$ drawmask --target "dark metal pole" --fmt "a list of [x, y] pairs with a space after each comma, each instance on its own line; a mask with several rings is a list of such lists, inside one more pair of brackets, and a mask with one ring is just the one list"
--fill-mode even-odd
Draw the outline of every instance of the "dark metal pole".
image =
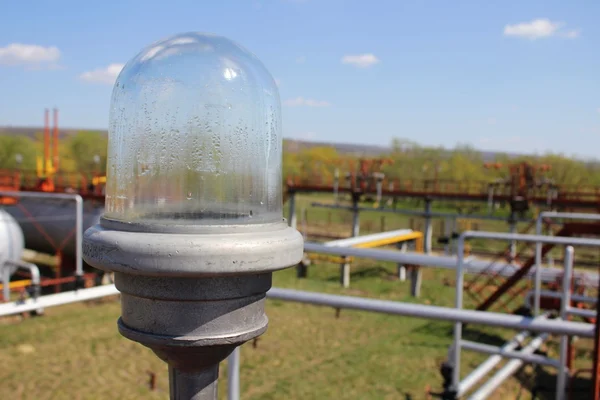
[[217, 364], [204, 370], [193, 372], [184, 372], [169, 365], [170, 400], [212, 400], [217, 399], [217, 388], [219, 365]]
[[[593, 374], [592, 378], [593, 382], [592, 389], [592, 394], [591, 398], [594, 400], [600, 400], [600, 338], [600, 308], [597, 306], [597, 312], [595, 324], [594, 352], [593, 357]], [[600, 301], [600, 287], [598, 290], [598, 301]], [[599, 285], [600, 283], [600, 276], [599, 278]]]

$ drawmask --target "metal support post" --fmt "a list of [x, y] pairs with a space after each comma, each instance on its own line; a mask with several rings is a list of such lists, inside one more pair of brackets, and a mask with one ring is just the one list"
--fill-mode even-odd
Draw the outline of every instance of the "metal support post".
[[[509, 233], [512, 234], [516, 234], [517, 232], [517, 217], [515, 212], [511, 211], [511, 213], [509, 219]], [[512, 261], [516, 258], [517, 252], [517, 243], [514, 239], [510, 241], [509, 251], [510, 261]]]
[[296, 207], [295, 203], [296, 193], [294, 192], [288, 192], [289, 196], [288, 198], [289, 208], [289, 226], [293, 229], [297, 229], [297, 222]]
[[[353, 195], [352, 199], [353, 203], [352, 212], [353, 213], [351, 237], [355, 237], [359, 236], [360, 226], [360, 212], [358, 203], [359, 199], [358, 195]], [[350, 276], [351, 272], [350, 263], [346, 262], [347, 257], [343, 257], [344, 261], [340, 266], [340, 284], [345, 288], [350, 288]]]
[[334, 197], [334, 201], [337, 205], [338, 201], [339, 187], [339, 168], [336, 168], [334, 172], [333, 192]]
[[227, 359], [228, 365], [228, 373], [227, 377], [228, 387], [228, 400], [240, 400], [240, 349], [238, 346]]
[[9, 302], [10, 300], [10, 271], [8, 268], [8, 266], [3, 264], [1, 267], [2, 267], [2, 272], [3, 294], [3, 301], [5, 302]]
[[[534, 288], [534, 304], [533, 315], [537, 317], [540, 313], [540, 302], [541, 300], [540, 295], [541, 287], [542, 265], [542, 242], [536, 242], [535, 247], [535, 265]], [[542, 226], [542, 219], [540, 215], [536, 221], [536, 234], [541, 236]]]
[[[350, 264], [347, 262], [340, 264], [340, 284], [341, 284], [343, 288], [349, 288], [350, 286], [350, 272], [351, 274]], [[346, 257], [343, 258], [346, 259]]]
[[[591, 399], [596, 400], [600, 400], [600, 307], [596, 307], [597, 314], [595, 319], [594, 340], [593, 360], [592, 375], [592, 388]], [[599, 288], [597, 296], [597, 303], [595, 304], [600, 304], [600, 290]], [[598, 284], [600, 288], [600, 280]]]
[[[431, 207], [431, 199], [425, 199], [425, 225], [423, 241], [424, 249], [425, 254], [431, 254], [432, 244], [432, 228]], [[411, 295], [414, 297], [420, 297], [421, 288], [422, 282], [422, 272], [420, 266], [413, 265], [410, 269], [411, 291]]]
[[359, 200], [358, 196], [353, 196], [352, 202], [353, 201], [352, 211], [353, 215], [352, 222], [352, 229], [351, 236], [354, 237], [359, 236], [360, 228], [360, 217]]
[[[402, 263], [398, 263], [397, 266], [397, 274], [399, 281], [404, 282], [406, 279], [406, 270], [407, 270], [406, 266]], [[407, 244], [404, 242], [402, 242], [397, 244], [398, 251], [401, 253], [406, 253], [407, 249]]]
[[[460, 380], [460, 368], [462, 333], [462, 322], [457, 321], [454, 325], [454, 335], [453, 348], [451, 352], [452, 360], [449, 361], [453, 368], [453, 372], [451, 389], [458, 392]], [[464, 276], [463, 272], [464, 256], [464, 233], [459, 239], [457, 245], [457, 260], [456, 277], [455, 310], [461, 310], [463, 305], [463, 296]]]
[[426, 197], [425, 202], [425, 212], [424, 217], [425, 217], [424, 240], [424, 251], [426, 254], [430, 254], [432, 250], [432, 225], [431, 206], [432, 200]]
[[[570, 307], [571, 284], [571, 280], [573, 269], [573, 260], [574, 250], [572, 246], [568, 246], [565, 248], [564, 259], [564, 271], [562, 285], [562, 296], [560, 314], [561, 319], [566, 321], [568, 317], [568, 311]], [[556, 396], [557, 400], [562, 400], [565, 398], [565, 394], [568, 378], [567, 364], [569, 341], [570, 339], [568, 335], [562, 335], [560, 339], [559, 356], [560, 364], [557, 376]]]
[[217, 364], [200, 371], [182, 371], [169, 365], [170, 400], [213, 400], [218, 398], [217, 393], [217, 384], [219, 368]]
[[489, 185], [488, 188], [488, 202], [487, 200], [488, 206], [488, 211], [491, 215], [493, 212], [494, 200], [494, 192], [495, 188], [494, 185]]
[[455, 220], [450, 218], [446, 218], [445, 220], [444, 227], [444, 235], [448, 240], [448, 241], [444, 246], [444, 254], [447, 255], [451, 255], [452, 251], [450, 250], [452, 249], [451, 245], [452, 241], [451, 234], [453, 232], [454, 222]]
[[415, 265], [413, 265], [410, 269], [411, 291], [411, 296], [416, 297], [420, 297], [422, 281], [422, 272], [420, 267]]

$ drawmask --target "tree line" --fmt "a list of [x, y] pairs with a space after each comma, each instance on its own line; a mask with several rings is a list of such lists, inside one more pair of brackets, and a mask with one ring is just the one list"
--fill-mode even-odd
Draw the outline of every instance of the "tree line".
[[[596, 161], [576, 159], [559, 153], [554, 153], [531, 155], [514, 155], [503, 153], [485, 154], [467, 145], [458, 145], [452, 149], [421, 146], [414, 142], [400, 139], [393, 139], [389, 151], [379, 156], [392, 160], [391, 164], [383, 165], [381, 169], [389, 179], [421, 181], [428, 180], [453, 181], [490, 181], [506, 176], [507, 167], [497, 169], [484, 167], [485, 163], [500, 163], [506, 165], [526, 161], [534, 165], [547, 165], [551, 168], [543, 175], [560, 185], [587, 186], [600, 186], [600, 163]], [[312, 146], [293, 152], [283, 152], [283, 179], [293, 177], [305, 181], [320, 179], [331, 182], [337, 169], [340, 174], [347, 172], [350, 167], [357, 168], [359, 155], [338, 152], [334, 146]], [[106, 164], [107, 138], [105, 132], [81, 131], [62, 138], [59, 143], [60, 171], [68, 173], [105, 173]], [[18, 169], [35, 171], [39, 157], [43, 156], [43, 134], [39, 132], [32, 137], [21, 135], [0, 135], [0, 169]]]

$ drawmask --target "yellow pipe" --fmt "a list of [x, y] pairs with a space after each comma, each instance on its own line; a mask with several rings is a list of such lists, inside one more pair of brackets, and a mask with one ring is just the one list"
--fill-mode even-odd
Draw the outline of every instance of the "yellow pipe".
[[405, 234], [383, 239], [376, 240], [355, 245], [352, 247], [359, 248], [372, 248], [379, 247], [391, 244], [399, 243], [407, 241], [414, 240], [418, 241], [423, 239], [423, 235], [422, 232], [410, 232], [412, 233]]
[[[355, 248], [374, 248], [392, 244], [415, 240], [415, 250], [418, 252], [423, 252], [424, 248], [423, 243], [423, 232], [412, 232], [410, 233], [396, 236], [384, 239], [380, 239], [351, 246]], [[322, 261], [340, 264], [349, 263], [353, 261], [353, 257], [338, 257], [326, 255], [314, 254], [308, 254], [308, 259], [316, 261]]]
[[[31, 285], [31, 280], [21, 280], [17, 281], [14, 281], [9, 283], [9, 288], [12, 289], [23, 288]], [[0, 284], [0, 290], [3, 289], [3, 284]]]

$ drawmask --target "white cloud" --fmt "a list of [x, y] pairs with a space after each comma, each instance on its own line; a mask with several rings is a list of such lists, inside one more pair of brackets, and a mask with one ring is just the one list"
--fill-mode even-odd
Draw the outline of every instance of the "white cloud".
[[108, 84], [113, 85], [118, 75], [124, 66], [124, 64], [114, 63], [107, 66], [108, 67], [94, 69], [94, 70], [85, 72], [79, 75], [79, 79], [87, 82]]
[[509, 24], [504, 27], [504, 36], [508, 36], [519, 37], [534, 40], [542, 38], [546, 38], [554, 36], [558, 36], [573, 39], [579, 37], [580, 33], [580, 29], [573, 29], [566, 31], [562, 29], [564, 25], [562, 22], [553, 22], [546, 18], [539, 18], [528, 22], [524, 22], [512, 25]]
[[348, 64], [353, 65], [360, 68], [366, 68], [376, 64], [381, 61], [373, 54], [369, 53], [364, 54], [354, 55], [346, 55], [342, 57], [341, 62], [344, 64]]
[[304, 106], [311, 107], [327, 107], [331, 105], [329, 102], [322, 100], [306, 99], [300, 96], [295, 98], [284, 101], [284, 105], [292, 107]]
[[12, 43], [5, 47], [0, 47], [0, 64], [12, 66], [23, 65], [33, 67], [48, 67], [52, 68], [56, 67], [56, 63], [60, 57], [60, 50], [56, 47], [53, 46], [49, 47], [28, 44]]
[[300, 56], [296, 58], [296, 63], [302, 64], [303, 63], [306, 61], [306, 57], [304, 56]]
[[561, 33], [561, 36], [566, 38], [573, 39], [574, 39], [580, 36], [581, 32], [581, 30], [579, 29], [573, 29], [575, 30], [571, 30], [564, 32]]

